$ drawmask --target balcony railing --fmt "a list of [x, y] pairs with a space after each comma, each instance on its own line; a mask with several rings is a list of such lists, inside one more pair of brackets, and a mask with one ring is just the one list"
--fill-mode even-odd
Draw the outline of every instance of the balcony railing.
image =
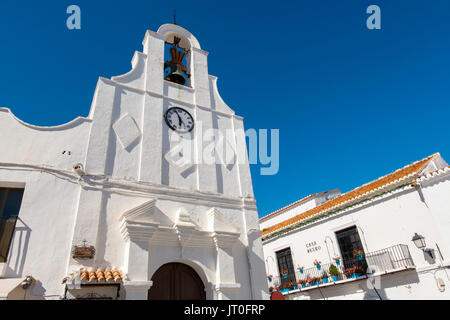
[[357, 255], [351, 258], [332, 263], [323, 264], [310, 268], [301, 270], [299, 269], [293, 274], [281, 275], [268, 279], [269, 288], [271, 287], [275, 290], [286, 292], [293, 290], [308, 290], [320, 286], [345, 282], [367, 276], [369, 274], [374, 274], [391, 272], [397, 270], [412, 268], [414, 265], [407, 245], [400, 244], [388, 248], [360, 255]]

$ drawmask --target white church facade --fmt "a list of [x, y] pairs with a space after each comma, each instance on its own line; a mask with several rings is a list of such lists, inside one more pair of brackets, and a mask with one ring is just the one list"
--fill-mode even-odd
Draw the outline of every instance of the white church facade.
[[[247, 157], [245, 136], [238, 133], [243, 131], [243, 119], [224, 103], [217, 90], [217, 78], [208, 74], [207, 54], [190, 32], [176, 25], [164, 24], [157, 32], [147, 31], [143, 43], [143, 51], [134, 53], [131, 72], [110, 79], [99, 78], [89, 115], [56, 127], [41, 127], [21, 122], [8, 108], [0, 108], [0, 214], [1, 223], [0, 299], [87, 299], [94, 298], [131, 299], [265, 299], [268, 295], [260, 230]], [[209, 142], [202, 138], [202, 132], [212, 128], [219, 132], [231, 131], [234, 138], [226, 143], [233, 161], [207, 163], [200, 161]], [[181, 141], [191, 146], [193, 162], [183, 160], [185, 150], [177, 148]]]
[[444, 159], [437, 153], [348, 192], [343, 194], [336, 190], [311, 195], [276, 211], [260, 219], [266, 268], [266, 282], [270, 291], [280, 291], [288, 300], [343, 299], [366, 300], [407, 299], [450, 299], [450, 168]]

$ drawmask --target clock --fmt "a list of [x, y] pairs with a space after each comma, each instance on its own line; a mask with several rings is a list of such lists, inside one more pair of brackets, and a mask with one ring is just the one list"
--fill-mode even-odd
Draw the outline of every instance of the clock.
[[172, 107], [167, 110], [164, 117], [167, 125], [173, 130], [177, 132], [184, 133], [191, 132], [194, 127], [194, 122], [193, 118], [189, 112], [181, 108], [177, 107]]

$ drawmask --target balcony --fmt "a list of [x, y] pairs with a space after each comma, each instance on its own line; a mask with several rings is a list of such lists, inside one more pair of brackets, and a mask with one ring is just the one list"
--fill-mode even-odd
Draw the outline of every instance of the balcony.
[[415, 268], [407, 245], [400, 244], [388, 248], [364, 254], [357, 255], [350, 259], [341, 260], [334, 263], [322, 264], [309, 269], [298, 270], [294, 273], [273, 277], [268, 279], [269, 288], [288, 294], [316, 289], [322, 287], [337, 285], [367, 278], [369, 276], [376, 276]]

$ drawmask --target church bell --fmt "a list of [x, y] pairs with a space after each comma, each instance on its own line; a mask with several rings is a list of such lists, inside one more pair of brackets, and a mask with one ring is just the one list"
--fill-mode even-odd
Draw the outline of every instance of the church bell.
[[164, 62], [164, 69], [170, 68], [170, 72], [165, 78], [165, 80], [173, 82], [181, 85], [185, 85], [186, 79], [183, 73], [188, 77], [187, 69], [183, 63], [183, 59], [185, 55], [185, 49], [179, 48], [183, 51], [178, 50], [179, 46], [178, 45], [180, 38], [175, 37], [173, 47], [170, 48], [171, 61]]
[[176, 83], [182, 85], [184, 85], [186, 80], [182, 73], [181, 67], [180, 66], [176, 64], [172, 64], [171, 66], [170, 64], [170, 73], [164, 78], [168, 81]]

